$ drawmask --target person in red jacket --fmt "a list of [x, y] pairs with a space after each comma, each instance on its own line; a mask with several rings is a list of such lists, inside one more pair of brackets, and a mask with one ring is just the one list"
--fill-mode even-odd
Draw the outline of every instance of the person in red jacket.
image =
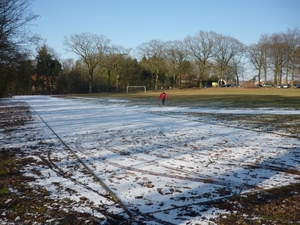
[[162, 101], [163, 106], [167, 97], [167, 95], [164, 91], [163, 89], [159, 97], [159, 99], [163, 100]]

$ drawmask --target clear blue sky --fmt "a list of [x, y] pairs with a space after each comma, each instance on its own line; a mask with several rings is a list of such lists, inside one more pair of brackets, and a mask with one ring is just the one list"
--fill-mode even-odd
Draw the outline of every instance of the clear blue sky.
[[99, 35], [103, 35], [111, 40], [111, 44], [118, 45], [128, 48], [134, 48], [141, 44], [149, 41], [153, 39], [158, 39], [163, 41], [182, 40], [189, 35], [193, 35], [201, 30], [206, 31], [214, 31], [221, 34], [232, 36], [247, 45], [257, 42], [263, 33], [272, 34], [278, 32], [285, 32], [288, 28], [292, 29], [297, 26], [300, 27], [300, 0], [34, 0], [32, 7], [33, 13], [41, 16], [33, 23], [37, 26], [32, 27], [33, 31], [40, 34], [48, 46], [52, 48], [59, 54], [61, 59], [65, 59], [69, 57], [76, 58], [74, 54], [66, 53], [63, 43], [64, 37], [75, 33], [90, 32]]

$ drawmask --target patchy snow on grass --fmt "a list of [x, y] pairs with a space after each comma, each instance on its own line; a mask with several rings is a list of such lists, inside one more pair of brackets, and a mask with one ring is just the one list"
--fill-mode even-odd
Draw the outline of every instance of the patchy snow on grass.
[[[210, 219], [225, 211], [206, 207], [206, 203], [238, 194], [261, 190], [299, 182], [299, 175], [287, 171], [292, 170], [300, 171], [299, 139], [229, 126], [208, 121], [204, 122], [192, 120], [187, 115], [173, 117], [173, 113], [194, 112], [224, 113], [291, 114], [300, 114], [300, 110], [277, 110], [273, 109], [245, 110], [220, 110], [212, 109], [127, 105], [128, 101], [116, 100], [102, 101], [98, 99], [84, 98], [65, 99], [46, 96], [17, 96], [13, 99], [27, 102], [36, 116], [34, 116], [35, 126], [42, 130], [37, 145], [49, 143], [53, 146], [47, 152], [52, 161], [52, 167], [41, 169], [44, 179], [35, 181], [46, 188], [53, 198], [68, 198], [82, 204], [78, 210], [92, 213], [91, 208], [100, 207], [103, 202], [118, 214], [121, 210], [111, 199], [107, 198], [107, 192], [87, 170], [92, 171], [136, 218], [142, 218], [143, 223], [155, 224], [154, 221], [162, 221], [175, 224], [185, 224], [189, 222], [208, 224]], [[77, 157], [84, 163], [85, 168], [78, 162]], [[35, 176], [28, 168], [28, 176]]]

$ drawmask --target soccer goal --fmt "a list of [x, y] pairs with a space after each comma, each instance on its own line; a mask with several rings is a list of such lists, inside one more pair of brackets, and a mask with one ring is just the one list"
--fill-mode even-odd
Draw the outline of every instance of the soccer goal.
[[143, 89], [146, 94], [146, 86], [127, 86], [126, 89], [127, 94], [129, 91], [130, 90], [138, 90]]

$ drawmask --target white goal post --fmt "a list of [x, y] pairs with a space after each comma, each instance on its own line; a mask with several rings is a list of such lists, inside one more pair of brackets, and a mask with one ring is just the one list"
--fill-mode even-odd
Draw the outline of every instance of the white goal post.
[[146, 93], [146, 86], [127, 86], [126, 89], [126, 93], [128, 93], [129, 88], [143, 88], [145, 93]]

